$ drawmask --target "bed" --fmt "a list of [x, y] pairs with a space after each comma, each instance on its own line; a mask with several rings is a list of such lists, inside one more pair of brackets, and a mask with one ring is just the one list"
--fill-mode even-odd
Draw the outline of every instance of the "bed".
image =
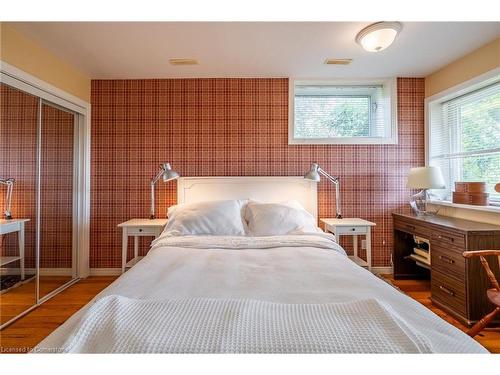
[[[155, 240], [147, 256], [108, 287], [37, 346], [33, 352], [141, 353], [487, 353], [481, 345], [418, 303], [350, 260], [331, 235], [312, 230], [262, 236], [222, 235], [163, 235]], [[281, 202], [291, 199], [298, 202], [310, 215], [317, 218], [316, 185], [298, 177], [233, 177], [229, 178], [183, 178], [178, 184], [178, 201], [182, 204], [201, 202], [209, 197], [212, 201], [222, 200], [251, 199], [261, 202]], [[259, 229], [266, 230], [266, 224]]]

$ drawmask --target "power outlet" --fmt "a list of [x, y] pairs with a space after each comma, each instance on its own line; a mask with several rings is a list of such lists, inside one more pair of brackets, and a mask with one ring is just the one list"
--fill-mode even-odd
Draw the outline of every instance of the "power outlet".
[[362, 240], [361, 243], [361, 249], [367, 250], [366, 249], [366, 240]]

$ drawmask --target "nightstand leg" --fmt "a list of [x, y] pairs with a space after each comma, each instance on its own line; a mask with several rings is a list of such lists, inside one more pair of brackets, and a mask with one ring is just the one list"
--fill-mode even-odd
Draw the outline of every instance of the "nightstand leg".
[[358, 237], [357, 235], [353, 235], [353, 247], [354, 257], [355, 259], [358, 258]]
[[123, 228], [122, 235], [122, 274], [125, 272], [125, 268], [127, 260], [128, 240], [128, 236], [126, 228]]
[[369, 271], [371, 271], [372, 266], [371, 251], [371, 227], [368, 227], [367, 229], [366, 240], [366, 255], [368, 266]]
[[138, 251], [139, 249], [139, 238], [140, 237], [136, 236], [134, 238], [134, 258], [137, 258], [139, 255]]
[[25, 280], [25, 240], [24, 227], [24, 223], [23, 221], [20, 225], [20, 230], [18, 233], [18, 239], [20, 262], [21, 280]]

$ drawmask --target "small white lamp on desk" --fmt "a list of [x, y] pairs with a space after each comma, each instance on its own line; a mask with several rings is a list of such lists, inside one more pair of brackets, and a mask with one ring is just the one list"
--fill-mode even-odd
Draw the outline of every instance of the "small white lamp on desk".
[[408, 174], [407, 188], [414, 189], [422, 189], [420, 192], [412, 196], [410, 200], [410, 204], [416, 215], [433, 215], [438, 212], [432, 212], [428, 210], [427, 203], [428, 196], [427, 189], [442, 189], [446, 187], [440, 168], [433, 166], [429, 166], [427, 167], [421, 167], [411, 168], [409, 175]]

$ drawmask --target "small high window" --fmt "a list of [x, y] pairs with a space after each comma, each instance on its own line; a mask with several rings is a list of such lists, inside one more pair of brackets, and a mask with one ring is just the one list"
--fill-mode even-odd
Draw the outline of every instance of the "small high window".
[[297, 80], [290, 80], [289, 144], [392, 144], [397, 143], [396, 110], [396, 85], [395, 80], [383, 81], [372, 80], [363, 82], [301, 81]]

